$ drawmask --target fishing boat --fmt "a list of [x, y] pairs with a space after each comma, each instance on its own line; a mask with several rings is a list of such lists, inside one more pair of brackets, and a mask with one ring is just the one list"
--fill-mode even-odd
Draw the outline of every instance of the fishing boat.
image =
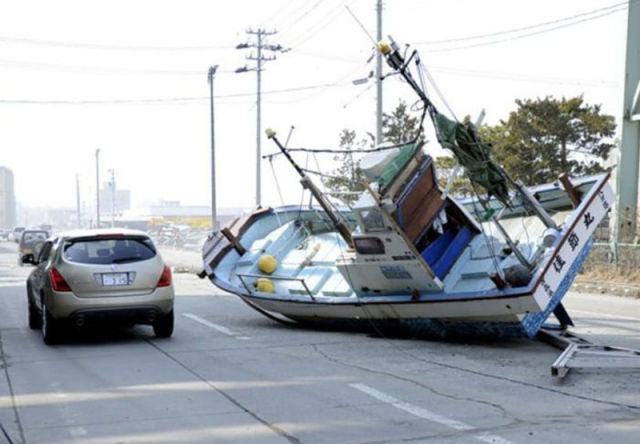
[[450, 120], [438, 111], [412, 72], [422, 67], [416, 50], [408, 58], [393, 40], [378, 47], [391, 68], [415, 91], [423, 105], [422, 123], [428, 115], [433, 124], [439, 144], [452, 152], [473, 184], [484, 192], [460, 201], [439, 184], [434, 161], [423, 149], [423, 138], [418, 135], [406, 145], [373, 149], [360, 160], [360, 167], [367, 179], [359, 199], [349, 208], [337, 208], [297, 163], [272, 130], [267, 134], [298, 174], [303, 188], [310, 191], [318, 205], [259, 208], [211, 234], [202, 248], [203, 267], [200, 273], [220, 289], [237, 295], [250, 306], [270, 318], [298, 322], [329, 321], [402, 322], [425, 325], [443, 331], [534, 336], [553, 313], [564, 326], [572, 323], [561, 302], [590, 251], [593, 233], [612, 206], [614, 194], [608, 183], [609, 173], [581, 178], [560, 177], [555, 183], [530, 187], [514, 180], [490, 158], [490, 147], [481, 140], [473, 124]]

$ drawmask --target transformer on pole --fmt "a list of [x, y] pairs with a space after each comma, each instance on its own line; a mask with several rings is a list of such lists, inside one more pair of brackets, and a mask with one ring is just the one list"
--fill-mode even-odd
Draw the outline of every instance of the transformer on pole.
[[255, 42], [237, 44], [236, 49], [256, 48], [257, 54], [251, 53], [245, 58], [256, 62], [255, 68], [249, 68], [246, 66], [236, 69], [236, 73], [252, 71], [256, 71], [257, 75], [257, 96], [256, 100], [257, 116], [256, 143], [256, 190], [255, 194], [256, 200], [256, 206], [261, 206], [261, 138], [262, 134], [261, 125], [261, 78], [262, 66], [264, 62], [275, 60], [276, 56], [274, 54], [268, 55], [264, 55], [263, 50], [274, 52], [285, 52], [289, 50], [282, 47], [281, 45], [269, 44], [265, 42], [266, 37], [276, 34], [278, 31], [268, 31], [259, 27], [257, 30], [249, 29], [245, 32], [249, 35], [255, 36]]

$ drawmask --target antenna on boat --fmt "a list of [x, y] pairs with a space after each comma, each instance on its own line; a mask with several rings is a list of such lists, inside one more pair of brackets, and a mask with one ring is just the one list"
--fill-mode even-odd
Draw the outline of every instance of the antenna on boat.
[[353, 241], [350, 228], [348, 226], [344, 221], [334, 210], [326, 199], [323, 194], [306, 174], [302, 168], [295, 162], [286, 149], [277, 138], [275, 131], [268, 129], [265, 131], [268, 138], [273, 140], [284, 155], [301, 177], [301, 182], [304, 188], [307, 188], [318, 202], [328, 216], [339, 233], [349, 247], [353, 248]]

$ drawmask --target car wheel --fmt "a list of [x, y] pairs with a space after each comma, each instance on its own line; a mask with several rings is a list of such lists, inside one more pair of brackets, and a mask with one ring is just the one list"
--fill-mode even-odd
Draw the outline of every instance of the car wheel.
[[[28, 321], [30, 329], [38, 329], [42, 327], [42, 322], [41, 315], [36, 308], [30, 296], [28, 296]], [[31, 291], [28, 289], [29, 293]]]
[[43, 300], [42, 302], [41, 319], [41, 328], [44, 344], [51, 345], [56, 343], [58, 334], [58, 328], [57, 321], [52, 317]]
[[171, 336], [173, 332], [174, 326], [174, 313], [172, 309], [169, 313], [159, 316], [153, 325], [153, 329], [156, 337], [161, 338], [167, 338]]

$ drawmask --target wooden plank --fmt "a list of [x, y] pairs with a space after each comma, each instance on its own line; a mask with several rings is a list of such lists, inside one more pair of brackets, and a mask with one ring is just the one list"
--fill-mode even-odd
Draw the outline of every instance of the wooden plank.
[[246, 251], [246, 250], [240, 243], [237, 238], [231, 231], [229, 228], [226, 227], [221, 230], [222, 235], [223, 234], [233, 247], [238, 253], [238, 254], [243, 255]]
[[562, 186], [569, 197], [574, 207], [577, 208], [581, 202], [580, 195], [577, 189], [574, 187], [566, 173], [563, 173], [558, 176], [559, 181], [561, 182]]

